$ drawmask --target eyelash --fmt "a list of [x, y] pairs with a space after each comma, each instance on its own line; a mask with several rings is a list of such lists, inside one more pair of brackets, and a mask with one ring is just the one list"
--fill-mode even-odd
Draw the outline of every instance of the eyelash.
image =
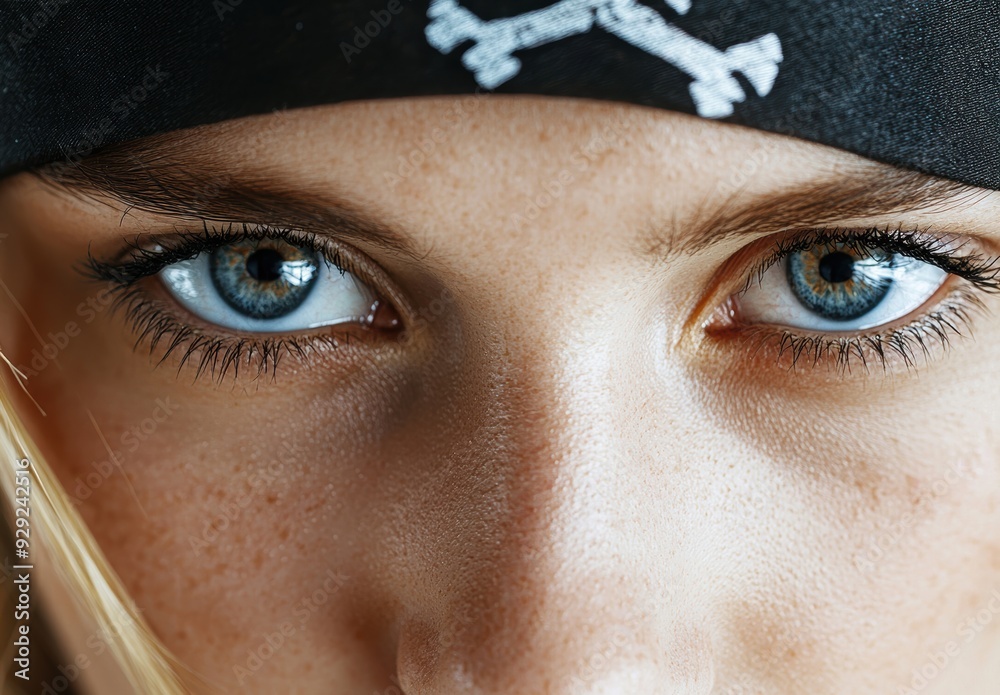
[[1000, 259], [976, 252], [964, 255], [960, 252], [969, 242], [951, 244], [948, 237], [935, 237], [916, 229], [872, 227], [860, 230], [808, 230], [777, 240], [769, 255], [755, 265], [737, 295], [746, 292], [753, 283], [761, 281], [766, 271], [789, 255], [817, 246], [840, 244], [860, 255], [877, 248], [937, 266], [946, 272], [967, 282], [966, 286], [953, 289], [936, 310], [909, 323], [882, 333], [836, 337], [828, 335], [796, 333], [792, 330], [753, 325], [737, 327], [755, 356], [770, 345], [776, 364], [788, 360], [788, 369], [794, 369], [806, 360], [812, 368], [830, 360], [839, 374], [849, 372], [857, 361], [867, 373], [873, 361], [888, 371], [890, 360], [899, 359], [907, 369], [916, 368], [918, 356], [929, 359], [934, 345], [947, 350], [953, 336], [965, 336], [964, 331], [971, 328], [973, 314], [987, 310], [980, 293], [1000, 293]]
[[787, 256], [813, 247], [834, 244], [843, 244], [847, 249], [862, 255], [874, 248], [879, 248], [889, 253], [897, 253], [938, 267], [948, 273], [964, 279], [987, 291], [1000, 291], [1000, 258], [987, 256], [977, 253], [962, 255], [961, 251], [969, 242], [964, 241], [956, 246], [950, 246], [947, 237], [933, 237], [919, 230], [905, 230], [901, 227], [891, 228], [874, 227], [861, 230], [847, 230], [833, 229], [804, 231], [779, 240], [769, 256], [759, 263], [749, 277], [743, 291], [757, 278], [758, 283], [764, 272]]
[[[858, 360], [867, 372], [872, 359], [887, 369], [891, 358], [896, 357], [912, 369], [921, 353], [928, 359], [933, 343], [947, 349], [952, 336], [960, 336], [971, 325], [972, 313], [986, 309], [978, 291], [1000, 292], [1000, 259], [978, 253], [960, 254], [967, 242], [951, 244], [948, 238], [935, 237], [917, 230], [875, 227], [861, 230], [807, 230], [779, 239], [765, 258], [754, 265], [738, 295], [760, 280], [766, 271], [787, 256], [814, 246], [837, 243], [861, 254], [875, 247], [934, 265], [970, 284], [953, 290], [936, 311], [886, 333], [838, 337], [802, 334], [766, 326], [738, 326], [754, 356], [770, 345], [778, 363], [789, 357], [791, 369], [808, 359], [814, 367], [831, 358], [839, 372], [849, 371]], [[269, 371], [274, 379], [279, 361], [287, 353], [305, 360], [313, 350], [349, 344], [352, 334], [345, 331], [303, 338], [287, 337], [206, 336], [201, 329], [184, 323], [152, 301], [137, 284], [169, 266], [234, 242], [247, 240], [276, 239], [316, 252], [340, 272], [358, 272], [355, 263], [336, 246], [307, 233], [295, 229], [256, 224], [233, 224], [214, 226], [205, 221], [201, 232], [186, 232], [158, 241], [155, 251], [134, 238], [116, 261], [102, 261], [89, 254], [81, 270], [85, 276], [113, 284], [115, 310], [122, 311], [136, 335], [135, 348], [147, 341], [151, 356], [166, 339], [170, 339], [157, 366], [181, 349], [178, 372], [197, 354], [199, 358], [195, 379], [207, 374], [220, 383], [229, 374], [238, 377], [241, 367], [256, 365], [255, 380]]]
[[104, 261], [97, 259], [89, 251], [82, 272], [91, 278], [113, 282], [122, 286], [129, 286], [171, 265], [233, 243], [250, 240], [277, 239], [320, 254], [326, 261], [343, 273], [355, 270], [354, 265], [338, 248], [326, 243], [315, 236], [292, 228], [275, 227], [259, 224], [228, 224], [222, 227], [213, 226], [204, 220], [201, 232], [182, 232], [169, 239], [157, 240], [158, 250], [153, 250], [142, 244], [139, 236], [129, 242], [125, 252], [126, 260]]
[[269, 373], [274, 380], [279, 362], [286, 353], [303, 360], [318, 349], [347, 347], [354, 336], [347, 329], [328, 328], [329, 333], [299, 337], [278, 337], [210, 336], [197, 327], [184, 323], [162, 307], [138, 286], [139, 282], [155, 275], [168, 266], [233, 243], [248, 240], [278, 239], [316, 253], [341, 273], [352, 272], [364, 277], [364, 271], [336, 246], [316, 236], [295, 229], [257, 224], [230, 224], [215, 226], [203, 220], [201, 232], [183, 232], [170, 238], [156, 240], [157, 249], [152, 249], [138, 237], [127, 242], [127, 248], [115, 261], [98, 260], [90, 251], [80, 270], [85, 277], [111, 284], [115, 295], [112, 308], [122, 313], [136, 336], [135, 349], [147, 342], [150, 356], [155, 354], [159, 345], [169, 340], [156, 366], [161, 365], [173, 354], [181, 350], [177, 368], [178, 373], [198, 354], [195, 380], [207, 375], [220, 384], [228, 375], [239, 377], [241, 368], [253, 368], [252, 380]]

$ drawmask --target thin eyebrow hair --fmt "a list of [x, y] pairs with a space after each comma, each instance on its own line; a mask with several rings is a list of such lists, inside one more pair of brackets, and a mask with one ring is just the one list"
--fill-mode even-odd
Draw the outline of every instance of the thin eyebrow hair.
[[[40, 167], [34, 173], [61, 190], [84, 195], [101, 194], [136, 209], [162, 215], [212, 221], [288, 226], [319, 233], [326, 231], [342, 241], [363, 241], [412, 257], [423, 258], [406, 234], [326, 190], [321, 192], [290, 188], [281, 173], [265, 170], [235, 175], [223, 163], [222, 151], [236, 149], [239, 141], [231, 141], [224, 135], [213, 138], [198, 137], [197, 128], [107, 147], [77, 163], [61, 162]], [[697, 215], [679, 231], [676, 221], [670, 233], [658, 230], [644, 236], [644, 251], [662, 260], [681, 254], [694, 254], [730, 238], [752, 234], [758, 236], [789, 230], [827, 227], [843, 220], [882, 216], [918, 210], [943, 212], [991, 194], [988, 190], [883, 164], [866, 163], [845, 167], [824, 179], [808, 181], [777, 192], [769, 192], [741, 201], [741, 189], [731, 189], [726, 198], [708, 198]]]
[[647, 237], [647, 248], [658, 257], [696, 253], [725, 240], [750, 234], [761, 236], [788, 230], [826, 227], [845, 220], [892, 215], [915, 211], [942, 212], [974, 203], [992, 192], [965, 184], [887, 165], [873, 163], [853, 167], [821, 180], [813, 180], [776, 193], [770, 192], [739, 203], [739, 190], [734, 191], [721, 206], [708, 201], [687, 232], [665, 235], [656, 232]]
[[60, 162], [40, 167], [33, 172], [44, 182], [64, 192], [86, 197], [109, 198], [125, 205], [123, 220], [131, 208], [165, 216], [225, 223], [246, 223], [295, 228], [318, 233], [327, 232], [342, 241], [362, 241], [405, 255], [419, 256], [410, 239], [395, 228], [326, 189], [319, 193], [302, 187], [292, 190], [281, 175], [270, 176], [267, 170], [235, 174], [220, 164], [211, 151], [196, 152], [186, 136], [168, 135], [112, 146], [78, 162]]

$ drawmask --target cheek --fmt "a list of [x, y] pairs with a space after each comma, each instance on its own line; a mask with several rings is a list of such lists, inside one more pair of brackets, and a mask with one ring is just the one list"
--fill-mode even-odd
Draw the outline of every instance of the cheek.
[[[994, 402], [991, 384], [970, 367], [917, 381], [902, 378], [899, 390], [843, 388], [836, 393], [798, 392], [786, 382], [757, 383], [741, 369], [738, 383], [671, 375], [648, 392], [625, 373], [616, 383], [632, 384], [613, 437], [603, 430], [578, 451], [560, 451], [543, 416], [552, 404], [501, 403], [488, 382], [502, 361], [496, 354], [462, 374], [449, 362], [450, 380], [371, 368], [346, 376], [317, 366], [267, 383], [192, 384], [193, 370], [152, 369], [108, 310], [103, 296], [61, 271], [43, 295], [15, 272], [9, 278], [36, 330], [10, 327], [13, 361], [32, 371], [31, 390], [49, 415], [34, 418], [36, 433], [105, 552], [156, 630], [191, 666], [231, 683], [229, 670], [266, 636], [290, 626], [289, 647], [268, 668], [333, 652], [359, 662], [366, 658], [355, 642], [365, 630], [387, 632], [385, 611], [392, 601], [465, 607], [448, 637], [457, 645], [484, 643], [495, 607], [565, 602], [571, 619], [611, 616], [617, 606], [572, 604], [581, 593], [621, 574], [643, 587], [630, 607], [661, 613], [659, 625], [709, 626], [721, 688], [750, 676], [766, 692], [850, 692], [853, 674], [864, 673], [875, 691], [884, 691], [952, 642], [969, 654], [996, 631], [991, 594], [1000, 581], [1000, 437], [985, 411], [966, 404]], [[963, 404], [927, 397], [934, 393], [963, 393]], [[582, 431], [601, 416], [583, 408]], [[507, 593], [479, 596], [501, 579]], [[612, 616], [634, 625], [648, 616]], [[25, 266], [45, 269], [41, 256]], [[681, 390], [688, 400], [666, 400]]]
[[318, 428], [308, 414], [318, 404], [306, 402], [294, 416], [275, 423], [273, 403], [243, 404], [234, 413], [231, 402], [199, 403], [180, 394], [159, 396], [173, 412], [155, 427], [147, 394], [115, 392], [81, 380], [74, 384], [91, 395], [88, 409], [117, 456], [112, 461], [82, 408], [64, 408], [44, 393], [41, 401], [51, 407], [39, 440], [50, 444], [45, 453], [59, 464], [58, 474], [102, 548], [156, 632], [193, 668], [229, 678], [228, 665], [243, 663], [246, 649], [288, 623], [296, 636], [267, 669], [275, 673], [298, 655], [337, 654], [351, 654], [355, 625], [369, 623], [365, 573], [370, 564], [369, 549], [379, 544], [365, 518], [378, 502], [372, 498], [369, 474], [380, 465], [353, 432], [359, 430], [349, 417], [325, 418]]
[[[365, 576], [369, 549], [378, 545], [366, 520], [379, 505], [373, 498], [372, 475], [383, 464], [373, 443], [399, 427], [395, 415], [412, 395], [405, 387], [406, 379], [391, 379], [372, 368], [347, 375], [328, 372], [324, 379], [299, 379], [293, 371], [266, 383], [213, 384], [209, 376], [193, 384], [193, 370], [155, 369], [141, 353], [136, 354], [108, 311], [60, 346], [56, 359], [40, 364], [30, 379], [31, 391], [47, 415], [33, 417], [35, 437], [102, 548], [156, 632], [193, 668], [231, 680], [229, 665], [244, 663], [246, 649], [289, 622], [296, 637], [267, 668], [276, 671], [302, 653], [351, 653], [355, 625], [369, 622]], [[44, 337], [76, 308], [80, 293], [66, 293], [63, 302], [37, 302], [33, 314]], [[25, 348], [11, 355], [15, 363], [31, 364], [33, 350]]]
[[748, 671], [782, 671], [788, 678], [785, 688], [795, 688], [795, 674], [810, 673], [836, 691], [846, 688], [848, 674], [863, 674], [873, 688], [894, 688], [925, 661], [928, 653], [954, 642], [970, 653], [991, 642], [985, 637], [969, 648], [959, 626], [987, 604], [1000, 581], [1000, 443], [987, 414], [949, 401], [946, 394], [961, 392], [968, 402], [988, 403], [990, 387], [971, 370], [966, 374], [929, 375], [889, 387], [872, 384], [866, 392], [815, 389], [804, 396], [776, 379], [767, 385], [719, 384], [700, 400], [713, 428], [731, 439], [725, 450], [739, 453], [731, 462], [745, 480], [730, 481], [732, 489], [741, 490], [737, 514], [728, 513], [733, 539], [759, 538], [752, 555], [739, 552], [740, 543], [721, 551], [722, 566], [732, 568], [728, 601], [739, 641], [752, 649], [726, 660], [726, 677], [736, 679]]

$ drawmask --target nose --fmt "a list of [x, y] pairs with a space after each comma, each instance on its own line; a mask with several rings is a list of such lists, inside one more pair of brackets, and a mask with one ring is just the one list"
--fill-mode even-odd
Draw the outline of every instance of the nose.
[[450, 482], [439, 484], [433, 512], [438, 521], [423, 526], [434, 538], [413, 541], [422, 548], [421, 575], [407, 594], [399, 629], [397, 667], [400, 686], [405, 693], [474, 693], [482, 695], [656, 693], [667, 695], [705, 695], [712, 687], [712, 644], [697, 604], [682, 587], [675, 586], [681, 537], [662, 542], [670, 492], [666, 489], [660, 512], [651, 507], [641, 437], [628, 428], [645, 421], [632, 384], [622, 384], [621, 373], [635, 365], [619, 364], [616, 356], [627, 353], [593, 336], [577, 336], [587, 347], [550, 343], [544, 355], [511, 339], [483, 358], [492, 364], [470, 367], [462, 382], [463, 422], [466, 444], [441, 467]]

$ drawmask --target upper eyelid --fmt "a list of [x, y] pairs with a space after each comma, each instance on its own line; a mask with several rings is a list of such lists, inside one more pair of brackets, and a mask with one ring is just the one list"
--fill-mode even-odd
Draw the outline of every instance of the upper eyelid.
[[[728, 257], [716, 271], [710, 283], [710, 287], [692, 307], [681, 328], [683, 334], [694, 335], [697, 328], [704, 325], [718, 309], [735, 296], [747, 291], [755, 282], [759, 282], [765, 272], [783, 257], [780, 253], [782, 240], [799, 240], [804, 243], [820, 234], [858, 234], [865, 231], [871, 234], [897, 234], [902, 238], [914, 238], [919, 234], [932, 236], [928, 231], [894, 225], [886, 227], [793, 229], [767, 235], [750, 242]], [[985, 249], [977, 268], [979, 275], [966, 273], [966, 278], [978, 289], [990, 292], [1000, 292], [1000, 257], [985, 255]], [[950, 274], [950, 268], [937, 264]]]
[[[129, 245], [119, 253], [118, 260], [96, 258], [88, 252], [88, 259], [77, 268], [84, 276], [94, 280], [114, 283], [118, 289], [128, 289], [131, 285], [155, 274], [170, 264], [169, 260], [150, 252], [144, 272], [137, 274], [138, 267], [132, 267], [128, 273], [123, 267], [122, 256], [132, 251], [142, 253], [143, 242], [158, 240], [176, 249], [186, 246], [202, 247], [175, 255], [173, 262], [188, 259], [210, 248], [247, 238], [272, 239], [283, 239], [291, 244], [311, 248], [340, 271], [350, 273], [370, 287], [381, 300], [389, 303], [397, 312], [406, 326], [416, 311], [402, 287], [375, 261], [362, 250], [331, 236], [303, 229], [246, 223], [218, 225], [201, 219], [202, 231], [179, 230], [173, 234], [139, 235], [125, 242]], [[218, 237], [228, 235], [230, 239], [219, 242]]]
[[141, 235], [126, 241], [126, 247], [117, 253], [114, 258], [100, 259], [88, 251], [88, 259], [80, 270], [86, 275], [100, 279], [108, 279], [112, 276], [121, 283], [138, 280], [152, 275], [171, 264], [192, 258], [200, 254], [243, 239], [283, 239], [293, 244], [311, 248], [342, 272], [354, 272], [357, 267], [346, 246], [324, 236], [296, 229], [243, 224], [239, 225], [228, 224], [223, 228], [216, 227], [203, 220], [203, 232], [179, 231], [174, 234]]
[[951, 234], [935, 235], [924, 230], [897, 227], [799, 230], [789, 237], [776, 239], [769, 255], [758, 262], [747, 278], [746, 287], [751, 285], [755, 277], [759, 279], [767, 269], [794, 251], [823, 243], [838, 242], [856, 243], [859, 249], [879, 247], [935, 265], [949, 273], [963, 278], [988, 291], [1000, 291], [1000, 256], [992, 256], [975, 249], [969, 253], [960, 253], [974, 242], [972, 238]]

